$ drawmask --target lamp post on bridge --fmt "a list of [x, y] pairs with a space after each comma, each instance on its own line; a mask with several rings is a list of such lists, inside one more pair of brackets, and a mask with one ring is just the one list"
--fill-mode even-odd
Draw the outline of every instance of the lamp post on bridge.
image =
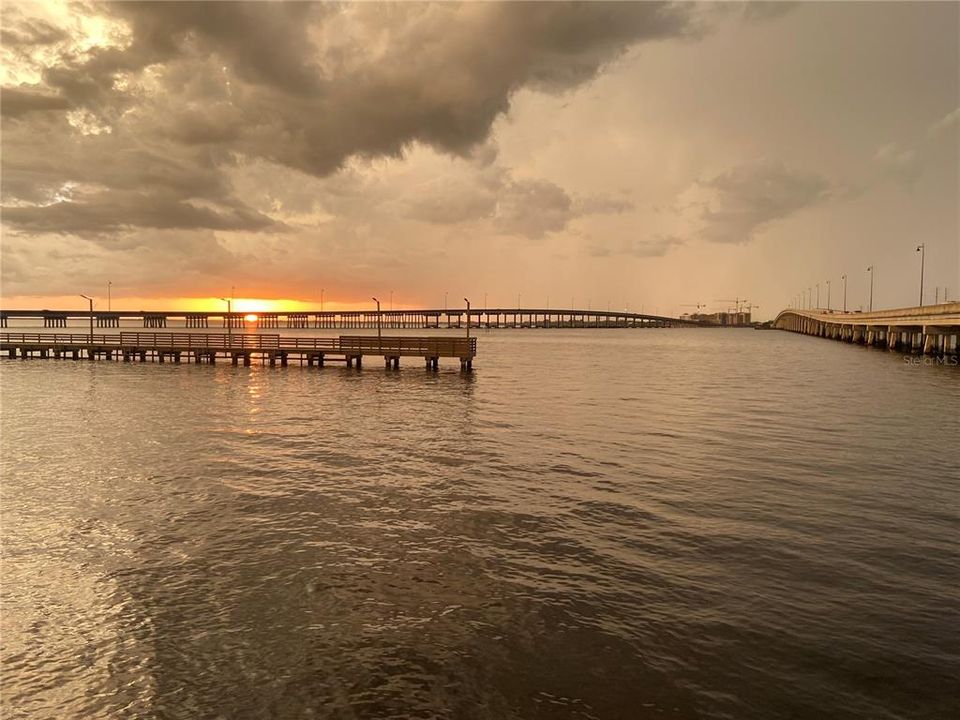
[[830, 311], [831, 309], [831, 280], [826, 280], [827, 292], [827, 310]]
[[109, 313], [112, 309], [111, 295], [112, 281], [108, 281], [108, 311]]
[[867, 270], [870, 274], [870, 283], [869, 306], [869, 311], [872, 312], [873, 308], [873, 298], [874, 280], [873, 282], [874, 274], [874, 266], [872, 265], [867, 268]]
[[232, 299], [229, 299], [221, 297], [221, 300], [227, 303], [227, 319], [226, 317], [228, 332], [228, 347], [232, 347]]
[[323, 287], [321, 290], [321, 313], [323, 313], [324, 309], [324, 296], [325, 290]]
[[847, 311], [847, 275], [843, 273], [842, 277], [843, 285], [843, 312], [846, 313]]
[[816, 309], [819, 310], [820, 308], [820, 283], [816, 283], [816, 288], [817, 292], [816, 297], [817, 297], [816, 304]]
[[88, 300], [89, 304], [89, 342], [91, 346], [90, 352], [92, 352], [93, 336], [93, 298], [82, 294], [79, 296]]
[[466, 304], [467, 314], [466, 336], [469, 341], [470, 335], [470, 327], [471, 323], [470, 308], [471, 308], [469, 299], [463, 298]]
[[920, 289], [919, 306], [923, 308], [923, 292], [924, 268], [925, 244], [922, 243], [917, 246], [917, 252], [921, 253], [920, 285]]
[[380, 301], [375, 297], [371, 298], [376, 302], [377, 308], [377, 320], [378, 342], [378, 348], [382, 347], [381, 320], [381, 316]]

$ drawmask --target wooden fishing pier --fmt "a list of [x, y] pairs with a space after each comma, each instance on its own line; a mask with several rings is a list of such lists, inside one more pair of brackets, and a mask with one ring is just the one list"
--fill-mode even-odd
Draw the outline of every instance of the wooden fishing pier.
[[13, 359], [42, 358], [104, 360], [174, 363], [189, 362], [215, 364], [218, 359], [228, 360], [234, 365], [250, 366], [254, 360], [264, 364], [286, 366], [291, 362], [321, 367], [330, 362], [343, 362], [349, 367], [360, 369], [366, 356], [383, 357], [387, 369], [400, 369], [400, 358], [419, 358], [424, 361], [427, 369], [438, 370], [440, 358], [459, 359], [461, 371], [471, 371], [477, 348], [476, 338], [368, 336], [342, 336], [335, 338], [307, 337], [284, 337], [278, 334], [159, 332], [123, 332], [115, 334], [0, 333], [0, 355]]

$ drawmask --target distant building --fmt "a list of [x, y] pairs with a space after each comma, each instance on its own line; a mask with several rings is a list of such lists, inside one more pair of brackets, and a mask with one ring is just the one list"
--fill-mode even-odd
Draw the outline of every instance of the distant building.
[[733, 327], [746, 326], [751, 324], [751, 312], [717, 312], [715, 313], [693, 313], [681, 315], [681, 319], [685, 319], [712, 325]]

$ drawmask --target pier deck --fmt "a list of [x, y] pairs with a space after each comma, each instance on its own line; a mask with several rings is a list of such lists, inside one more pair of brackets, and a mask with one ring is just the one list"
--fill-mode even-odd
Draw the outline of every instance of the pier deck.
[[304, 337], [283, 337], [278, 334], [177, 333], [131, 332], [106, 334], [10, 333], [0, 333], [0, 354], [9, 358], [59, 358], [137, 361], [215, 363], [219, 357], [248, 367], [254, 359], [264, 363], [285, 366], [292, 361], [323, 367], [326, 362], [345, 362], [347, 366], [361, 368], [364, 357], [381, 356], [388, 368], [399, 369], [401, 356], [423, 358], [428, 369], [438, 369], [440, 358], [454, 358], [460, 361], [461, 369], [470, 371], [476, 352], [476, 338], [344, 336], [336, 338]]

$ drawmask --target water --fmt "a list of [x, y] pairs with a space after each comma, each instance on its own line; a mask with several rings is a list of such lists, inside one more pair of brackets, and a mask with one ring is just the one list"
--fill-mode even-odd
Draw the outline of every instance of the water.
[[137, 364], [2, 360], [3, 716], [9, 718], [944, 718], [958, 716], [960, 627], [956, 591], [960, 573], [960, 369], [907, 364], [902, 356], [779, 332], [662, 329], [653, 331], [481, 331], [477, 371], [468, 377], [452, 366], [430, 375], [414, 360], [393, 374], [372, 363], [365, 370]]

